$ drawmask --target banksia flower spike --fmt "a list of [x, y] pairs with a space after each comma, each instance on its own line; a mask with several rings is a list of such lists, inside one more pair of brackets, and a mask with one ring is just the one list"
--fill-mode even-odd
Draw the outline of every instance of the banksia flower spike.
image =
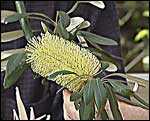
[[77, 45], [73, 42], [69, 41], [57, 36], [58, 35], [52, 35], [48, 32], [44, 33], [46, 34], [41, 34], [41, 37], [35, 37], [28, 43], [26, 47], [27, 57], [27, 63], [30, 63], [31, 65], [32, 70], [37, 73], [44, 77], [46, 77], [51, 73], [53, 73], [57, 71], [66, 70], [73, 72], [77, 74], [60, 75], [55, 79], [56, 83], [66, 87], [71, 91], [78, 91], [86, 84], [87, 80], [97, 73], [101, 66], [99, 60], [88, 50]]

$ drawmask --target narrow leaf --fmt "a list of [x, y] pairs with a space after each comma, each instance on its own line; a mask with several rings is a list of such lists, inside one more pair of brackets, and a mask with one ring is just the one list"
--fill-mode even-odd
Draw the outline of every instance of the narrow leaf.
[[119, 81], [116, 81], [109, 79], [108, 78], [108, 82], [112, 85], [114, 92], [121, 94], [123, 96], [130, 96], [134, 94], [134, 92], [127, 86], [129, 85], [123, 84], [123, 83]]
[[133, 97], [136, 99], [142, 104], [148, 107], [149, 107], [149, 104], [143, 100], [143, 99], [138, 96], [139, 95], [134, 94]]
[[109, 117], [105, 109], [103, 109], [100, 114], [102, 120], [109, 120]]
[[4, 22], [5, 24], [15, 22], [20, 20], [20, 19], [25, 17], [26, 15], [18, 13], [11, 15], [5, 18]]
[[93, 119], [95, 115], [95, 110], [94, 103], [92, 102], [87, 105], [86, 104], [82, 102], [79, 110], [80, 118], [80, 120], [93, 120]]
[[45, 25], [46, 24], [41, 21], [41, 25], [43, 29], [44, 32], [46, 33], [48, 31], [48, 27]]
[[59, 19], [64, 27], [65, 27], [69, 26], [70, 22], [70, 16], [69, 18], [68, 14], [64, 13], [66, 12], [60, 11], [58, 13]]
[[20, 53], [24, 52], [24, 48], [19, 48], [21, 49], [15, 49], [11, 50], [1, 51], [1, 60], [7, 59], [8, 57], [16, 53]]
[[17, 31], [13, 31], [2, 33], [1, 34], [1, 42], [8, 42], [14, 40], [15, 40], [24, 36], [24, 34], [22, 30], [15, 30]]
[[70, 97], [70, 101], [75, 101], [82, 97], [82, 93], [80, 92], [76, 92], [72, 93]]
[[5, 20], [8, 16], [16, 14], [16, 12], [15, 11], [5, 10], [1, 10], [1, 23], [4, 23]]
[[103, 37], [89, 32], [83, 31], [79, 31], [78, 30], [77, 35], [83, 36], [87, 41], [95, 42], [94, 43], [102, 45], [117, 45], [117, 42], [109, 38]]
[[54, 79], [59, 75], [63, 75], [72, 74], [76, 74], [76, 73], [71, 71], [65, 70], [60, 70], [62, 71], [57, 71], [49, 75], [47, 79], [50, 80]]
[[90, 103], [93, 99], [94, 95], [94, 81], [96, 80], [89, 80], [86, 85], [83, 92], [83, 99], [86, 105]]
[[67, 26], [66, 30], [70, 32], [70, 31], [74, 29], [78, 26], [83, 22], [84, 22], [84, 19], [81, 17], [72, 17], [71, 19], [70, 17], [70, 22], [69, 26]]
[[148, 83], [148, 81], [141, 78], [135, 77], [128, 74], [118, 73], [114, 73], [110, 74], [104, 77], [103, 79], [107, 79], [106, 78], [115, 76], [122, 77], [126, 79], [127, 79], [128, 82], [136, 82], [140, 85], [145, 87]]
[[5, 61], [1, 61], [1, 72], [6, 70], [7, 63], [8, 61], [6, 59]]
[[25, 53], [16, 53], [18, 54], [14, 54], [10, 57], [9, 58], [7, 65], [6, 72], [3, 85], [4, 85], [4, 88], [8, 88], [14, 84], [22, 74], [28, 67], [29, 66], [25, 63], [26, 57]]
[[123, 120], [121, 113], [119, 109], [117, 99], [114, 92], [113, 91], [111, 86], [107, 84], [105, 84], [106, 90], [107, 88], [107, 93], [110, 105], [111, 110], [114, 118], [116, 120]]
[[106, 71], [113, 72], [117, 71], [118, 69], [116, 65], [110, 62], [106, 61], [101, 61], [104, 65], [104, 63], [109, 65], [108, 66], [106, 69]]
[[95, 44], [92, 42], [89, 43], [93, 45], [92, 46], [95, 48], [88, 47], [92, 52], [92, 53], [102, 60], [104, 61], [108, 61], [113, 63], [114, 64], [119, 68], [122, 66], [115, 60], [120, 60], [120, 61], [123, 59], [117, 56], [113, 55], [112, 54], [107, 52], [99, 46]]
[[82, 29], [87, 28], [90, 26], [90, 22], [88, 21], [83, 21], [80, 25], [78, 29]]
[[53, 26], [56, 26], [56, 22], [51, 19], [50, 17], [42, 13], [37, 12], [39, 13], [35, 12], [29, 12], [26, 14], [30, 17], [28, 18], [35, 16], [44, 20], [48, 20]]
[[105, 88], [101, 80], [99, 79], [95, 79], [97, 80], [93, 82], [95, 82], [94, 88], [94, 92], [95, 102], [98, 110], [102, 109], [105, 105], [106, 103], [106, 98], [107, 96]]
[[56, 33], [61, 37], [68, 40], [69, 38], [69, 34], [62, 24], [61, 22], [58, 22], [56, 30]]
[[101, 61], [101, 70], [106, 70], [109, 66], [109, 64], [107, 63], [103, 63], [105, 62]]
[[103, 1], [92, 1], [88, 2], [95, 6], [99, 8], [104, 9], [105, 7], [105, 5]]
[[84, 37], [77, 35], [77, 37], [80, 43], [79, 44], [83, 47], [88, 47], [88, 46], [85, 39], [84, 38]]
[[[22, 30], [14, 30], [16, 31], [12, 31], [1, 33], [1, 42], [9, 42], [20, 38], [24, 36], [24, 34]], [[31, 32], [36, 32], [39, 30], [34, 30]]]
[[130, 100], [126, 98], [122, 97], [124, 96], [116, 95], [118, 99], [130, 105], [141, 107], [141, 108], [149, 110], [149, 107], [143, 105], [139, 103], [135, 102], [135, 99], [134, 101], [132, 96], [130, 99]]
[[59, 18], [58, 23], [56, 29], [56, 33], [59, 34], [60, 37], [64, 37], [63, 38], [68, 40], [69, 38], [69, 34], [67, 30], [66, 31], [66, 27], [70, 24], [70, 18], [66, 13], [62, 11], [58, 11], [58, 16]]
[[[20, 20], [19, 21], [20, 23], [23, 31], [24, 31], [25, 36], [28, 41], [30, 41], [33, 36], [32, 30], [28, 19], [27, 16], [25, 16]], [[18, 14], [27, 15], [26, 13], [26, 9], [23, 1], [15, 1], [15, 3], [16, 9]]]
[[80, 109], [80, 105], [81, 99], [77, 99], [79, 100], [75, 100], [74, 103], [76, 110], [79, 110]]

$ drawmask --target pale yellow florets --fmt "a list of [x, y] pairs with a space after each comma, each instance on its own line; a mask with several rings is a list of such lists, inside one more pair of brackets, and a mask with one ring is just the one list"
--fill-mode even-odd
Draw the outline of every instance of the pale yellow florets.
[[[98, 71], [100, 67], [100, 63], [98, 59], [90, 52], [86, 49], [80, 47], [74, 43], [59, 37], [55, 35], [51, 35], [51, 34], [47, 32], [46, 34], [42, 34], [41, 37], [34, 38], [28, 43], [26, 47], [27, 55], [27, 63], [31, 63], [31, 67], [33, 71], [39, 74], [44, 77], [46, 77], [51, 73], [62, 70], [68, 70], [74, 72], [83, 77], [82, 79], [74, 79], [77, 78], [77, 75], [73, 74], [66, 75], [62, 76], [61, 75], [59, 76], [55, 79], [56, 83], [61, 84], [59, 85], [65, 86], [70, 90], [73, 91], [79, 91], [86, 82], [88, 78], [88, 77], [92, 77]], [[66, 86], [66, 85], [70, 80], [74, 80], [73, 81]]]

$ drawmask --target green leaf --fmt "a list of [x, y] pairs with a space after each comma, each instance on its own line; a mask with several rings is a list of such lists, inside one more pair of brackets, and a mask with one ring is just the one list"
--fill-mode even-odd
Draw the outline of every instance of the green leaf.
[[41, 21], [41, 25], [43, 29], [43, 30], [45, 33], [48, 32], [48, 27], [45, 25], [46, 24]]
[[61, 20], [62, 25], [65, 27], [69, 26], [70, 22], [70, 17], [68, 16], [69, 15], [62, 11], [59, 11], [58, 13], [59, 19], [60, 22]]
[[141, 78], [135, 77], [128, 74], [118, 73], [113, 73], [111, 74], [110, 74], [104, 77], [103, 79], [105, 79], [109, 77], [114, 77], [115, 76], [122, 77], [126, 79], [127, 79], [128, 82], [133, 82], [131, 83], [136, 82], [140, 85], [145, 87], [148, 83], [148, 81]]
[[92, 102], [87, 105], [82, 101], [80, 104], [79, 114], [80, 116], [80, 120], [92, 120], [94, 118], [95, 114], [95, 110], [94, 103]]
[[1, 10], [1, 23], [4, 23], [5, 20], [8, 16], [16, 14], [16, 12], [15, 11], [5, 10]]
[[96, 105], [98, 110], [102, 109], [105, 105], [106, 104], [106, 100], [107, 96], [105, 88], [101, 80], [97, 78], [95, 82], [94, 80], [95, 83], [94, 88], [94, 96]]
[[103, 63], [105, 62], [101, 61], [101, 70], [106, 70], [109, 66], [109, 64], [107, 63]]
[[93, 99], [94, 95], [94, 81], [96, 80], [89, 80], [86, 85], [84, 89], [83, 90], [83, 99], [86, 105], [90, 103]]
[[68, 40], [69, 38], [69, 34], [67, 30], [66, 29], [66, 28], [69, 24], [70, 23], [70, 19], [68, 15], [64, 12], [63, 11], [59, 11], [58, 14], [59, 18], [56, 29], [56, 33], [61, 37]]
[[103, 1], [89, 1], [89, 3], [101, 9], [104, 9], [105, 7], [105, 5]]
[[[19, 21], [21, 25], [21, 27], [24, 32], [25, 36], [28, 42], [29, 41], [30, 41], [33, 36], [32, 30], [28, 19], [26, 15], [25, 17], [24, 17]], [[27, 15], [26, 12], [25, 6], [23, 1], [15, 1], [15, 3], [16, 9], [18, 14]]]
[[105, 109], [103, 109], [100, 114], [102, 120], [109, 120], [109, 117]]
[[117, 66], [114, 64], [108, 61], [101, 61], [102, 63], [108, 65], [108, 66], [105, 70], [110, 72], [114, 72], [118, 70]]
[[141, 108], [149, 110], [149, 105], [148, 107], [137, 102], [138, 101], [133, 100], [133, 97], [130, 97], [130, 101], [129, 99], [122, 97], [124, 96], [116, 95], [118, 99], [130, 105], [141, 107]]
[[114, 92], [121, 94], [123, 96], [131, 96], [135, 93], [127, 86], [129, 85], [124, 84], [120, 81], [116, 81], [111, 79], [107, 79], [110, 84], [112, 85]]
[[77, 35], [78, 41], [79, 39], [79, 44], [83, 47], [88, 47], [88, 46], [85, 39], [84, 38], [84, 37]]
[[42, 13], [37, 12], [39, 13], [35, 12], [29, 12], [26, 14], [30, 17], [28, 18], [32, 17], [31, 18], [33, 17], [34, 19], [34, 16], [40, 19], [40, 20], [47, 21], [48, 19], [48, 23], [49, 23], [54, 26], [56, 26], [56, 22], [54, 21], [48, 16]]
[[92, 44], [94, 48], [88, 47], [88, 49], [92, 51], [92, 53], [102, 60], [104, 61], [108, 61], [113, 63], [114, 64], [119, 68], [122, 66], [115, 60], [118, 59], [116, 60], [121, 60], [123, 59], [117, 56], [112, 55], [112, 54], [107, 52], [101, 48], [101, 47], [97, 45], [92, 42], [89, 43]]
[[149, 108], [149, 104], [146, 102], [144, 100], [134, 93], [133, 97], [139, 101], [140, 103]]
[[64, 75], [71, 74], [75, 74], [76, 76], [76, 73], [71, 71], [65, 70], [60, 70], [62, 71], [57, 71], [53, 73], [48, 75], [47, 79], [50, 80], [54, 79], [59, 75]]
[[74, 103], [76, 110], [79, 110], [80, 108], [81, 98], [79, 98], [79, 99], [74, 101]]
[[13, 31], [2, 33], [1, 34], [1, 42], [8, 42], [14, 40], [15, 40], [24, 36], [24, 34], [22, 30], [15, 30], [17, 31]]
[[71, 31], [76, 28], [83, 22], [84, 22], [84, 19], [81, 17], [72, 17], [71, 19], [70, 17], [70, 22], [69, 26], [67, 26], [66, 30], [70, 32]]
[[16, 53], [20, 53], [24, 52], [25, 48], [21, 48], [19, 49], [15, 49], [3, 51], [1, 51], [1, 60], [6, 60], [7, 59], [12, 55]]
[[27, 15], [24, 14], [16, 13], [14, 14], [9, 16], [5, 18], [4, 22], [5, 24], [10, 23], [16, 22], [22, 18], [23, 18]]
[[22, 74], [25, 70], [26, 68], [27, 70], [28, 65], [25, 63], [26, 57], [25, 53], [19, 53], [15, 54], [10, 57], [9, 58], [7, 65], [6, 72], [4, 80], [4, 88], [8, 88], [14, 84]]
[[80, 24], [78, 29], [82, 29], [87, 28], [90, 26], [90, 22], [89, 21], [85, 21]]
[[[14, 30], [16, 31], [12, 31], [1, 33], [1, 42], [9, 42], [20, 38], [24, 36], [24, 34], [22, 30]], [[40, 30], [34, 30], [31, 32], [36, 32]]]
[[62, 22], [58, 22], [56, 30], [56, 33], [61, 37], [68, 40], [69, 38], [69, 34], [62, 24], [60, 23]]
[[6, 70], [6, 68], [8, 60], [3, 60], [5, 61], [1, 61], [1, 72]]
[[117, 99], [114, 92], [113, 91], [112, 87], [110, 85], [106, 84], [105, 85], [106, 88], [109, 101], [111, 110], [114, 118], [116, 120], [123, 120], [121, 113], [119, 109]]
[[78, 35], [82, 36], [87, 40], [94, 43], [102, 45], [117, 45], [117, 42], [109, 38], [103, 37], [89, 32], [83, 31], [78, 31], [77, 34]]
[[70, 97], [70, 101], [75, 101], [82, 97], [82, 92], [75, 92], [73, 93], [72, 93]]

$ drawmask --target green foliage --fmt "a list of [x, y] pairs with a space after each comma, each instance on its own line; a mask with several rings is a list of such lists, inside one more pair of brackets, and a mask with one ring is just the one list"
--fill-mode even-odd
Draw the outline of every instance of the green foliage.
[[45, 33], [48, 32], [48, 27], [42, 22], [41, 21], [41, 25], [43, 29], [43, 30]]
[[97, 80], [93, 82], [95, 82], [94, 85], [94, 96], [96, 105], [98, 110], [99, 110], [103, 109], [106, 103], [106, 99], [107, 95], [106, 97], [106, 91], [102, 82], [100, 79], [95, 79]]
[[107, 90], [107, 95], [109, 100], [110, 106], [113, 116], [115, 120], [123, 120], [123, 118], [119, 109], [117, 99], [113, 91], [112, 87], [106, 84], [105, 85], [105, 86]]
[[[24, 31], [25, 36], [28, 41], [30, 41], [31, 37], [33, 37], [33, 35], [31, 27], [29, 23], [29, 19], [28, 21], [27, 17], [23, 17], [20, 21], [21, 26], [23, 31]], [[19, 14], [26, 15], [26, 11], [23, 1], [16, 1], [15, 3], [18, 15]]]
[[149, 109], [149, 105], [148, 103], [143, 100], [143, 99], [138, 96], [139, 95], [134, 94], [133, 97], [135, 98], [141, 103], [145, 106], [148, 107], [147, 109]]
[[25, 53], [18, 53], [16, 54], [15, 54], [9, 57], [9, 59], [7, 65], [6, 72], [4, 80], [4, 88], [8, 88], [14, 84], [27, 68], [29, 66], [25, 63], [26, 57]]
[[71, 101], [75, 101], [81, 98], [82, 96], [82, 92], [81, 91], [79, 92], [75, 92], [71, 95], [70, 100]]
[[94, 104], [95, 103], [91, 102], [88, 104], [87, 105], [83, 102], [81, 102], [80, 105], [79, 113], [80, 117], [80, 120], [92, 120], [93, 119], [95, 114], [95, 109]]
[[111, 39], [100, 36], [89, 32], [83, 31], [78, 31], [77, 35], [83, 36], [85, 39], [91, 42], [102, 45], [117, 45], [117, 42]]
[[22, 18], [26, 17], [25, 16], [25, 15], [18, 13], [14, 13], [16, 14], [11, 15], [6, 18], [5, 18], [4, 22], [5, 24], [10, 23], [16, 22]]
[[57, 71], [49, 75], [48, 75], [47, 79], [50, 80], [54, 79], [59, 75], [64, 75], [71, 74], [75, 74], [76, 76], [76, 73], [66, 70], [60, 70], [62, 71]]
[[114, 92], [119, 93], [119, 94], [127, 97], [133, 95], [134, 92], [127, 86], [125, 85], [127, 84], [123, 84], [119, 79], [119, 81], [108, 79], [108, 81], [114, 89]]
[[83, 99], [86, 105], [89, 104], [94, 97], [94, 87], [95, 89], [94, 84], [94, 80], [89, 80], [89, 81], [86, 85], [83, 92]]
[[15, 30], [17, 31], [13, 31], [2, 33], [1, 34], [1, 42], [8, 42], [14, 40], [15, 40], [24, 36], [24, 34], [22, 30]]
[[69, 40], [69, 34], [67, 30], [66, 31], [66, 27], [69, 25], [70, 21], [70, 18], [66, 13], [62, 11], [58, 11], [58, 18], [59, 18], [56, 28], [56, 32], [59, 36], [64, 38], [65, 39]]
[[[110, 108], [113, 115], [113, 118], [116, 120], [122, 120], [123, 118], [119, 109], [118, 104], [118, 99], [119, 99], [131, 105], [138, 106], [145, 109], [149, 109], [149, 104], [142, 99], [133, 92], [131, 88], [127, 85], [123, 83], [125, 81], [121, 80], [112, 79], [109, 77], [113, 76], [117, 76], [126, 78], [127, 76], [124, 74], [120, 74], [114, 73], [102, 78], [102, 79], [97, 78], [93, 78], [93, 79], [88, 81], [87, 83], [80, 92], [75, 92], [71, 95], [70, 100], [74, 102], [76, 109], [79, 110], [80, 114], [80, 119], [85, 119], [90, 120], [88, 119], [93, 119], [95, 118], [94, 114], [95, 115], [93, 111], [97, 109], [91, 107], [91, 105], [96, 105], [98, 111], [98, 115], [96, 116], [100, 115], [103, 120], [109, 119], [110, 118], [107, 113], [108, 113], [104, 108], [106, 105], [106, 101], [108, 100], [110, 104]], [[122, 97], [134, 97], [139, 103], [133, 101]], [[117, 97], [118, 93], [122, 98]]]
[[101, 118], [104, 120], [109, 120], [109, 117], [106, 110], [104, 108], [100, 113]]
[[[25, 7], [22, 1], [17, 1], [15, 2], [17, 13], [9, 14], [9, 16], [5, 16], [4, 22], [9, 23], [19, 21], [21, 25], [23, 31], [19, 31], [2, 34], [2, 42], [6, 42], [17, 39], [23, 36], [23, 32], [25, 36], [28, 41], [33, 37], [33, 33], [28, 19], [33, 19], [42, 20], [41, 24], [44, 32], [50, 31], [49, 27], [44, 22], [51, 24], [55, 27], [52, 33], [56, 34], [65, 39], [75, 41], [76, 36], [81, 36], [84, 40], [89, 42], [93, 47], [86, 47], [101, 60], [101, 69], [99, 74], [106, 71], [110, 66], [112, 68], [111, 63], [115, 64], [119, 69], [119, 65], [115, 60], [116, 57], [107, 52], [102, 49], [99, 45], [118, 45], [118, 43], [112, 39], [103, 37], [99, 35], [81, 30], [81, 29], [89, 27], [90, 23], [85, 20], [78, 25], [70, 31], [67, 31], [67, 28], [70, 24], [71, 19], [69, 15], [71, 13], [76, 9], [79, 3], [89, 3], [100, 8], [104, 7], [101, 1], [84, 1], [77, 1], [77, 2], [70, 11], [66, 13], [62, 11], [57, 11], [56, 22], [54, 21], [46, 15], [41, 13], [26, 13]], [[133, 78], [124, 74], [117, 73], [113, 73], [102, 78], [91, 77], [85, 85], [79, 92], [73, 92], [69, 100], [74, 102], [76, 110], [79, 110], [80, 120], [91, 120], [95, 119], [96, 111], [101, 115], [102, 120], [108, 120], [109, 118], [108, 113], [105, 109], [106, 103], [108, 100], [110, 104], [111, 111], [115, 120], [122, 120], [123, 118], [120, 111], [118, 107], [118, 94], [125, 97], [134, 97], [139, 103], [132, 102], [132, 100], [124, 99], [123, 100], [128, 103], [137, 106], [147, 109], [149, 109], [149, 104], [142, 99], [127, 85], [123, 83], [122, 84], [123, 80], [111, 79], [111, 77], [117, 76], [136, 81], [141, 84], [138, 79]], [[22, 52], [23, 53], [17, 53], [12, 55], [7, 58], [8, 59], [5, 77], [4, 82], [4, 88], [8, 88], [15, 84], [18, 79], [29, 66], [26, 62], [26, 53]], [[76, 73], [66, 70], [61, 70], [56, 72], [48, 74], [47, 80], [53, 80], [59, 75], [76, 74]], [[144, 38], [149, 38], [149, 32], [147, 28], [141, 31], [135, 36], [135, 41], [138, 41]], [[122, 27], [132, 15], [134, 11], [133, 8], [128, 15], [124, 18], [125, 22], [122, 22]], [[148, 13], [144, 12], [143, 15], [148, 17]]]

